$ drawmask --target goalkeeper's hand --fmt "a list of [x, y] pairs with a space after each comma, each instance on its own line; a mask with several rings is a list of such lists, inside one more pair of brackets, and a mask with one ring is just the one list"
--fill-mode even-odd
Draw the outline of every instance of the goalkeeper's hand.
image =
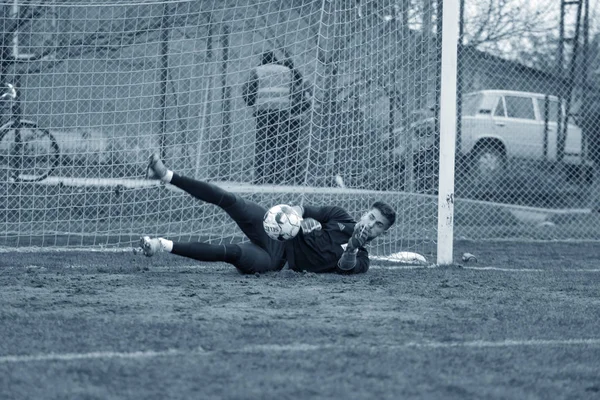
[[301, 225], [301, 229], [303, 233], [304, 234], [308, 234], [316, 230], [320, 230], [323, 228], [322, 227], [321, 223], [316, 220], [312, 218], [306, 218], [302, 220]]
[[369, 228], [361, 224], [356, 224], [354, 230], [353, 234], [348, 242], [347, 251], [353, 251], [365, 245], [368, 239], [369, 233]]

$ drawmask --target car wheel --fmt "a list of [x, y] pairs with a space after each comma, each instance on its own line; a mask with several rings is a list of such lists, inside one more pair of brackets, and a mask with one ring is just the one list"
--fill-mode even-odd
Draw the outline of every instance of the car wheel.
[[477, 182], [486, 183], [494, 182], [502, 176], [505, 170], [506, 164], [506, 158], [504, 152], [500, 149], [490, 144], [486, 144], [476, 149], [473, 155], [470, 170], [471, 178]]

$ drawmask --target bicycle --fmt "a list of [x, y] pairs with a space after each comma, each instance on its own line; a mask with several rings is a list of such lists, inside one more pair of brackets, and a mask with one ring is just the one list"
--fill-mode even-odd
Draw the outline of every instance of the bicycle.
[[3, 92], [0, 96], [1, 101], [11, 101], [9, 121], [0, 126], [0, 181], [11, 182], [34, 182], [41, 181], [50, 175], [58, 165], [60, 160], [60, 148], [54, 136], [46, 129], [40, 128], [32, 121], [16, 117], [21, 114], [15, 111], [21, 107], [18, 103], [16, 86], [7, 83]]

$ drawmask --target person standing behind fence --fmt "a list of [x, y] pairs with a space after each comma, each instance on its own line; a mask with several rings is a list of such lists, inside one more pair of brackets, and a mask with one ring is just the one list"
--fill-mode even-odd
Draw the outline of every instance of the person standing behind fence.
[[257, 127], [254, 167], [255, 173], [254, 184], [300, 184], [301, 173], [303, 164], [299, 155], [301, 150], [300, 137], [302, 114], [310, 108], [310, 92], [305, 88], [302, 76], [289, 58], [280, 63], [271, 50], [262, 54], [260, 65], [254, 68], [248, 81], [243, 85], [242, 92], [245, 103], [252, 108]]

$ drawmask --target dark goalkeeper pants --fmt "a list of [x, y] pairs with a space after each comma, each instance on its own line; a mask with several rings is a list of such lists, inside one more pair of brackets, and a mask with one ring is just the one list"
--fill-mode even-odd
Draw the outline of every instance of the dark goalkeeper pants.
[[[218, 206], [230, 216], [250, 241], [249, 243], [245, 243], [230, 245], [239, 247], [240, 253], [239, 258], [231, 263], [242, 273], [251, 273], [281, 270], [285, 263], [285, 243], [269, 238], [263, 228], [263, 219], [266, 212], [266, 208], [254, 202], [227, 191], [213, 184], [174, 174], [171, 183], [198, 199]], [[211, 259], [206, 261], [231, 261], [224, 259]], [[199, 259], [203, 258], [193, 257]]]

